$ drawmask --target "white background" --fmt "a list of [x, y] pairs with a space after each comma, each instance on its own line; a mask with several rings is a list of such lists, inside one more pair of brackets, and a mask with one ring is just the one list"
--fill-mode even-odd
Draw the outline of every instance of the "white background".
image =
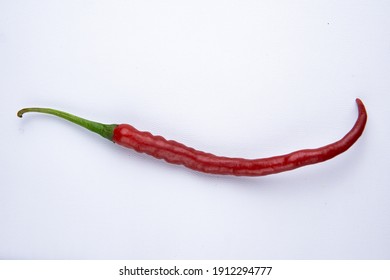
[[[390, 1], [134, 1], [2, 1], [0, 5], [0, 117], [2, 126], [0, 148], [0, 258], [6, 259], [390, 259], [390, 144], [389, 107], [390, 85]], [[355, 145], [344, 154], [327, 162], [276, 175], [254, 178], [223, 177], [198, 173], [120, 147], [94, 134], [52, 116], [31, 114], [19, 120], [15, 113], [23, 107], [36, 106], [55, 108], [105, 123], [130, 123], [136, 127], [218, 155], [253, 158], [281, 154], [304, 148], [314, 148], [338, 140], [351, 128], [357, 116], [355, 97], [360, 97], [366, 105], [369, 117], [365, 132]]]

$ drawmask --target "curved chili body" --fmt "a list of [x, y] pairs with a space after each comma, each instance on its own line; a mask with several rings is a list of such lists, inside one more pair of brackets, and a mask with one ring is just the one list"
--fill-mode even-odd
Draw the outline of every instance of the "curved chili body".
[[160, 136], [155, 136], [148, 132], [139, 131], [132, 126], [127, 124], [117, 125], [113, 131], [112, 141], [118, 144], [135, 150], [139, 152], [148, 154], [156, 158], [161, 159], [173, 164], [180, 164], [197, 171], [215, 174], [242, 176], [261, 176], [273, 174], [298, 168], [303, 166], [322, 162], [330, 159], [342, 153], [351, 147], [357, 140], [363, 132], [367, 119], [367, 114], [364, 105], [360, 99], [356, 99], [359, 113], [357, 121], [353, 127], [343, 138], [336, 142], [319, 148], [300, 150], [284, 155], [258, 159], [248, 159], [223, 157], [199, 151], [172, 140], [167, 140]]
[[262, 176], [277, 173], [294, 169], [307, 165], [322, 162], [330, 159], [342, 153], [351, 147], [357, 140], [363, 132], [367, 119], [367, 114], [364, 105], [360, 99], [356, 99], [359, 113], [357, 121], [351, 130], [340, 140], [331, 144], [318, 148], [301, 150], [284, 155], [266, 158], [256, 159], [231, 158], [218, 156], [193, 149], [175, 141], [167, 140], [160, 136], [155, 136], [147, 132], [143, 132], [136, 129], [130, 125], [124, 124], [119, 125], [113, 124], [104, 124], [87, 120], [65, 112], [49, 108], [25, 108], [17, 112], [17, 116], [22, 117], [25, 112], [35, 112], [49, 114], [68, 120], [118, 144], [166, 161], [170, 163], [183, 165], [194, 170], [207, 173], [227, 175], [246, 176]]

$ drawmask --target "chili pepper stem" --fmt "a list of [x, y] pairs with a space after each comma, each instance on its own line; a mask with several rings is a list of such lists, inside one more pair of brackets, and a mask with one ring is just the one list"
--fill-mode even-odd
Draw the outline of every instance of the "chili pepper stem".
[[24, 113], [31, 112], [35, 112], [53, 115], [58, 117], [69, 121], [96, 133], [109, 140], [112, 141], [114, 128], [118, 125], [114, 124], [104, 124], [88, 120], [68, 113], [61, 111], [49, 108], [25, 108], [18, 111], [17, 116], [22, 118]]

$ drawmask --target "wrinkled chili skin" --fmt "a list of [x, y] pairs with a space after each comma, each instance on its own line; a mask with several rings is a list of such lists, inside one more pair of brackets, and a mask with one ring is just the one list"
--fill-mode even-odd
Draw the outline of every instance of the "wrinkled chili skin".
[[159, 159], [162, 159], [170, 163], [183, 165], [191, 169], [202, 172], [214, 174], [242, 176], [261, 176], [273, 174], [291, 170], [307, 165], [318, 163], [328, 160], [344, 152], [352, 146], [363, 133], [367, 119], [367, 113], [364, 105], [360, 99], [356, 99], [358, 110], [358, 117], [356, 122], [352, 129], [340, 140], [328, 145], [319, 148], [300, 150], [284, 155], [258, 159], [231, 158], [218, 156], [193, 149], [175, 141], [166, 139], [160, 136], [155, 136], [148, 132], [139, 131], [132, 126], [127, 124], [118, 125], [114, 128], [113, 133], [112, 141], [122, 146], [133, 149], [141, 153], [145, 153]]

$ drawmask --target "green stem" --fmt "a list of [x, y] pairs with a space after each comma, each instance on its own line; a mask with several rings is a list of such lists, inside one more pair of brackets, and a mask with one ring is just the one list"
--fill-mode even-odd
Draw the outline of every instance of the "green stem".
[[104, 124], [84, 119], [68, 113], [53, 109], [49, 108], [25, 108], [17, 112], [18, 117], [22, 118], [23, 114], [27, 112], [37, 112], [41, 113], [50, 114], [67, 120], [71, 122], [81, 126], [89, 130], [98, 134], [107, 139], [112, 140], [113, 136], [113, 132], [117, 124]]

